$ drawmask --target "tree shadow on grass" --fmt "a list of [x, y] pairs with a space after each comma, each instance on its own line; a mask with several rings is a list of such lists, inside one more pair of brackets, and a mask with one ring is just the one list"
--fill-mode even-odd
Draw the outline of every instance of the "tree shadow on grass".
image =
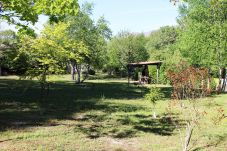
[[[40, 90], [39, 85], [36, 81], [22, 80], [24, 81], [16, 80], [0, 80], [0, 131], [4, 131], [8, 129], [22, 129], [34, 126], [59, 125], [48, 122], [52, 119], [75, 120], [80, 122], [80, 124], [75, 126], [75, 130], [79, 131], [85, 134], [90, 138], [95, 138], [103, 136], [110, 136], [116, 138], [135, 137], [139, 132], [152, 133], [159, 135], [172, 135], [175, 127], [170, 123], [165, 122], [163, 118], [153, 119], [145, 115], [135, 115], [136, 122], [132, 120], [127, 116], [119, 117], [113, 120], [110, 113], [123, 112], [129, 113], [134, 112], [141, 110], [147, 110], [147, 108], [137, 105], [120, 103], [120, 100], [125, 99], [129, 100], [134, 99], [142, 98], [144, 94], [149, 90], [145, 87], [140, 87], [132, 86], [128, 87], [127, 83], [114, 82], [102, 83], [86, 83], [82, 85], [76, 85], [70, 82], [58, 82], [51, 85], [49, 95], [41, 103]], [[74, 113], [84, 113], [91, 110], [104, 112], [106, 115], [87, 115], [80, 119], [71, 117]], [[102, 99], [112, 99], [119, 100], [119, 103], [103, 102]], [[166, 92], [166, 97], [168, 95], [169, 88], [164, 88]]]
[[149, 118], [144, 120], [140, 120], [139, 124], [134, 126], [134, 128], [140, 131], [152, 133], [159, 135], [165, 136], [169, 136], [173, 135], [174, 131], [176, 128], [176, 124], [179, 125], [184, 125], [184, 123], [181, 119], [180, 121], [176, 115], [170, 119], [169, 117], [165, 116], [159, 117], [161, 118], [153, 119]]
[[[101, 96], [110, 99], [137, 99], [143, 96], [143, 92], [148, 89], [145, 87], [128, 86], [127, 83], [116, 82], [100, 83], [94, 83], [88, 82], [84, 84], [77, 85], [72, 82], [57, 82], [51, 84], [49, 94], [47, 98], [46, 96], [46, 101], [51, 102], [57, 103], [70, 102], [74, 100], [100, 99]], [[0, 94], [1, 100], [9, 102], [9, 101], [20, 102], [35, 102], [39, 101], [41, 89], [40, 91], [39, 85], [37, 81], [23, 80], [8, 80], [0, 79]]]
[[[100, 137], [109, 136], [115, 138], [127, 138], [136, 137], [138, 134], [143, 133], [152, 133], [157, 135], [166, 136], [170, 136], [174, 134], [174, 130], [176, 129], [176, 124], [182, 126], [185, 124], [182, 120], [178, 119], [178, 116], [176, 115], [172, 118], [171, 119], [164, 115], [159, 118], [155, 119], [152, 119], [150, 115], [149, 116], [140, 114], [132, 115], [124, 115], [116, 117], [111, 121], [110, 122], [108, 118], [109, 116], [105, 114], [104, 115], [100, 115], [90, 116], [84, 120], [82, 121], [85, 123], [80, 123], [80, 125], [75, 127], [75, 131], [81, 132], [87, 135], [88, 138], [96, 138]], [[88, 121], [92, 121], [93, 122], [88, 122]]]
[[125, 106], [121, 106], [106, 104], [99, 103], [101, 98], [114, 99], [120, 99], [118, 100], [127, 99], [136, 99], [142, 97], [141, 92], [141, 88], [134, 87], [130, 86], [130, 87], [125, 83], [110, 82], [108, 83], [87, 83], [84, 85], [75, 85], [74, 83], [66, 82], [58, 82], [51, 85], [49, 95], [44, 98], [46, 99], [41, 99], [41, 92], [37, 81], [23, 80], [16, 80], [0, 79], [0, 131], [10, 128], [14, 129], [24, 128], [34, 126], [45, 125], [46, 122], [51, 119], [66, 119], [71, 117], [75, 113], [82, 112], [90, 110], [102, 110], [108, 113], [120, 111], [125, 111], [129, 112], [137, 110], [137, 107]]

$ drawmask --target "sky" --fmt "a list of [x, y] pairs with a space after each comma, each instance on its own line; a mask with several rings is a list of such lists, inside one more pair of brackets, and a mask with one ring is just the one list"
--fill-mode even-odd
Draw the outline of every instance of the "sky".
[[[177, 6], [175, 6], [168, 0], [87, 0], [85, 1], [94, 3], [94, 8], [92, 18], [96, 20], [103, 15], [108, 22], [111, 29], [114, 35], [123, 30], [125, 30], [136, 33], [145, 32], [143, 33], [148, 33], [159, 28], [163, 26], [170, 25], [176, 25], [176, 19], [178, 15]], [[48, 18], [42, 15], [39, 17], [39, 21], [34, 27], [37, 33], [41, 31]], [[15, 28], [6, 24], [5, 22], [0, 25], [0, 29], [2, 30], [10, 28]], [[79, 5], [84, 4], [85, 0], [79, 0]]]
[[[115, 34], [123, 30], [127, 30], [131, 32], [146, 32], [144, 33], [150, 32], [159, 28], [166, 25], [176, 25], [176, 19], [178, 15], [178, 8], [171, 3], [170, 4], [170, 0], [87, 0], [87, 2], [93, 2], [94, 6], [93, 17], [95, 20], [101, 16], [104, 15], [105, 19], [109, 22], [109, 25], [113, 32]], [[79, 2], [81, 3], [82, 0]]]

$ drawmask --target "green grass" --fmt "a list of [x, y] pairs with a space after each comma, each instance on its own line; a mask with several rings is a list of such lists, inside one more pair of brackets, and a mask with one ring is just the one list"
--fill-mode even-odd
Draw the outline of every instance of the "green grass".
[[[179, 134], [174, 123], [178, 123], [183, 129], [184, 125], [183, 116], [186, 113], [175, 115], [174, 121], [170, 121], [165, 115], [167, 106], [170, 101], [171, 88], [167, 86], [160, 86], [165, 95], [166, 99], [157, 103], [156, 110], [158, 115], [158, 119], [152, 119], [152, 104], [144, 100], [143, 97], [148, 91], [148, 87], [144, 87], [131, 85], [128, 88], [127, 80], [121, 79], [90, 80], [81, 85], [76, 85], [69, 80], [69, 76], [51, 77], [52, 82], [49, 94], [45, 99], [41, 98], [39, 86], [37, 81], [20, 80], [16, 77], [0, 77], [0, 150], [67, 150], [90, 151], [110, 150], [117, 151], [123, 150], [134, 151], [142, 150], [147, 151], [153, 150], [157, 151], [170, 150], [180, 150], [181, 146]], [[222, 121], [219, 125], [213, 125], [210, 119], [215, 116], [217, 107], [227, 108], [227, 95], [225, 94], [200, 100], [198, 104], [199, 109], [207, 111], [207, 115], [203, 120], [200, 128], [195, 130], [193, 137], [191, 146], [193, 151], [201, 150], [224, 151], [227, 147], [227, 120]], [[227, 114], [225, 109], [225, 115]]]

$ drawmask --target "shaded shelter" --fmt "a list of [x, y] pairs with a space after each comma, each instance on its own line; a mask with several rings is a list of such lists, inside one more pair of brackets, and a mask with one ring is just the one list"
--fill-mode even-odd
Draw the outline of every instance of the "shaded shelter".
[[128, 71], [128, 84], [130, 83], [130, 79], [133, 71], [133, 69], [137, 67], [142, 68], [142, 74], [139, 80], [139, 83], [144, 84], [150, 83], [149, 82], [150, 80], [148, 66], [151, 65], [155, 66], [157, 67], [156, 72], [157, 80], [156, 78], [156, 83], [159, 83], [160, 67], [163, 62], [161, 61], [149, 61], [145, 62], [140, 62], [134, 63], [130, 63], [127, 65]]

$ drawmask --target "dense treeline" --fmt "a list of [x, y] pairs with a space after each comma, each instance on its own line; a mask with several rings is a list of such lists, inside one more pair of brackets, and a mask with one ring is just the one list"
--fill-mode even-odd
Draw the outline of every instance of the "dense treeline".
[[[147, 37], [143, 34], [137, 34], [124, 31], [112, 37], [110, 28], [108, 26], [108, 22], [102, 17], [96, 22], [91, 19], [92, 11], [92, 4], [87, 3], [82, 6], [80, 10], [76, 12], [71, 12], [65, 9], [65, 15], [53, 15], [61, 12], [48, 12], [49, 10], [45, 7], [44, 13], [46, 10], [50, 17], [50, 22], [39, 36], [25, 32], [26, 28], [22, 28], [17, 34], [11, 31], [5, 31], [0, 33], [0, 44], [1, 42], [0, 57], [1, 61], [0, 66], [0, 71], [4, 68], [31, 78], [36, 77], [42, 81], [46, 81], [48, 75], [65, 73], [69, 67], [71, 69], [72, 79], [81, 82], [81, 74], [84, 73], [85, 80], [90, 72], [94, 75], [94, 70], [101, 70], [108, 73], [123, 76], [127, 74], [127, 64], [132, 62], [160, 60], [165, 62], [161, 68], [161, 78], [162, 82], [167, 82], [166, 77], [166, 71], [175, 69], [173, 67], [183, 61], [195, 67], [203, 67], [208, 69], [216, 77], [220, 76], [219, 71], [224, 69], [227, 65], [227, 52], [226, 48], [227, 40], [227, 0], [189, 0], [179, 3], [179, 10], [178, 25], [174, 27], [170, 26], [161, 27], [159, 30], [153, 31]], [[25, 19], [32, 22], [38, 21], [27, 13]], [[150, 68], [150, 74], [154, 77], [154, 69]], [[11, 22], [10, 17], [5, 17]], [[38, 10], [36, 15], [41, 13]], [[40, 4], [37, 4], [38, 9]], [[75, 2], [70, 0], [73, 4]]]
[[[41, 33], [40, 35], [30, 34], [18, 31], [17, 35], [12, 31], [6, 31], [1, 33], [1, 59], [5, 61], [1, 63], [0, 67], [5, 67], [9, 70], [26, 78], [37, 78], [44, 85], [47, 83], [48, 75], [55, 74], [61, 74], [66, 73], [68, 68], [71, 68], [72, 79], [79, 83], [81, 82], [81, 78], [82, 71], [86, 72], [84, 78], [86, 78], [88, 73], [95, 69], [101, 69], [104, 64], [104, 55], [106, 55], [107, 40], [111, 37], [111, 31], [107, 25], [107, 21], [102, 17], [96, 22], [91, 19], [93, 4], [85, 3], [76, 15], [67, 15], [62, 19], [55, 22], [49, 22]], [[11, 46], [5, 47], [5, 41], [9, 43], [15, 41], [16, 48], [12, 57], [10, 57], [7, 53], [9, 49], [14, 49]], [[10, 36], [6, 36], [6, 32], [10, 32]], [[75, 78], [76, 72], [77, 74], [76, 79]], [[11, 36], [15, 35], [15, 37]]]
[[[148, 36], [141, 40], [140, 44], [144, 45], [146, 50], [149, 55], [149, 60], [161, 60], [165, 62], [161, 69], [162, 73], [161, 77], [163, 82], [166, 82], [166, 71], [173, 69], [174, 66], [183, 61], [188, 63], [188, 64], [196, 67], [205, 68], [209, 69], [209, 72], [216, 77], [220, 76], [219, 71], [224, 69], [227, 65], [227, 46], [226, 48], [227, 42], [227, 1], [225, 0], [192, 0], [188, 1], [179, 3], [179, 10], [178, 25], [174, 27], [166, 26], [167, 27], [162, 27], [158, 30], [153, 32]], [[122, 37], [120, 33], [119, 35], [110, 40], [109, 47], [110, 56], [114, 54], [112, 50], [116, 50], [115, 55], [120, 47], [126, 46], [128, 44], [124, 44], [121, 39], [119, 43], [115, 42]], [[117, 58], [118, 61], [109, 60], [112, 67], [122, 68], [121, 63], [115, 64], [120, 61], [120, 57]], [[136, 54], [136, 45], [131, 45], [132, 50]], [[126, 54], [130, 54], [128, 50], [124, 48]], [[129, 42], [130, 40], [127, 36], [123, 39], [128, 39]], [[147, 58], [143, 58], [143, 62], [147, 60]], [[128, 59], [128, 63], [132, 61]], [[136, 37], [140, 35], [133, 35]], [[138, 61], [140, 60], [135, 60], [131, 59], [134, 61]], [[113, 58], [116, 60], [116, 57]], [[123, 54], [121, 51], [121, 55]]]

